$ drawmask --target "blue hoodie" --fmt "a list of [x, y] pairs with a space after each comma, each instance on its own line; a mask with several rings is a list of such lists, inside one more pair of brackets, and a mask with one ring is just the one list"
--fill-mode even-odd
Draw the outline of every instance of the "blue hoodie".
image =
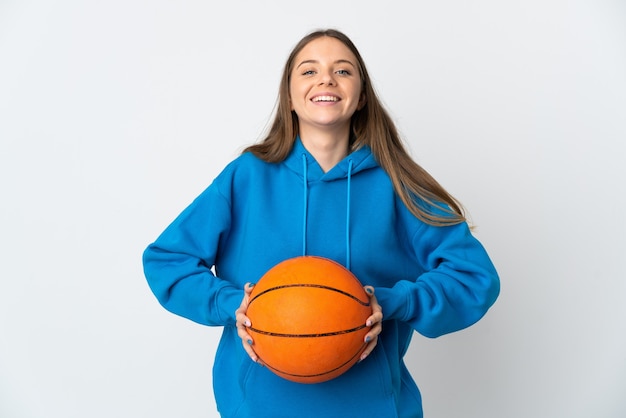
[[[352, 152], [326, 174], [297, 138], [289, 157], [281, 163], [267, 163], [246, 152], [228, 165], [206, 190], [187, 207], [144, 253], [144, 271], [150, 287], [161, 304], [172, 312], [204, 325], [224, 327], [214, 363], [213, 384], [217, 406], [223, 417], [285, 418], [361, 417], [422, 417], [421, 396], [403, 361], [414, 329], [426, 337], [436, 337], [468, 327], [480, 319], [495, 301], [499, 292], [499, 280], [495, 269], [483, 247], [471, 234], [466, 223], [443, 227], [429, 226], [412, 215], [395, 193], [388, 175], [380, 168], [368, 147]], [[235, 327], [235, 311], [243, 300], [245, 282], [255, 282], [269, 269], [283, 260], [306, 254], [330, 258], [346, 266], [366, 285], [373, 285], [384, 315], [383, 329], [377, 345], [369, 357], [335, 379], [320, 384], [303, 384], [287, 381], [252, 361], [244, 351]]]

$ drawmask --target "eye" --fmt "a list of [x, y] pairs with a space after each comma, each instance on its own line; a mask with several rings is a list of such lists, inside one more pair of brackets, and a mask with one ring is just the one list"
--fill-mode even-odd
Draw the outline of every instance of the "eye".
[[313, 70], [306, 70], [302, 72], [302, 75], [306, 75], [304, 76], [311, 75], [312, 75], [316, 72]]
[[339, 70], [336, 72], [341, 75], [351, 75], [350, 71], [343, 69]]

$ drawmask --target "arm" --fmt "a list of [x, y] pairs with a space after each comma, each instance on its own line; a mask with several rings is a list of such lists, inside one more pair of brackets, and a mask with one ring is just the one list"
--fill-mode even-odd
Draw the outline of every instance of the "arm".
[[435, 337], [466, 328], [480, 319], [494, 303], [499, 294], [500, 284], [496, 270], [483, 247], [472, 235], [467, 225], [463, 223], [455, 226], [439, 227], [424, 225], [413, 234], [411, 241], [418, 263], [424, 268], [424, 272], [414, 281], [400, 280], [392, 288], [376, 288], [378, 299], [383, 308], [386, 319], [397, 319], [409, 323], [415, 330], [428, 337]]
[[227, 200], [219, 192], [214, 183], [176, 218], [172, 224], [144, 251], [143, 258], [144, 272], [150, 288], [163, 307], [176, 314], [205, 325], [226, 325], [235, 323], [235, 312], [244, 295], [242, 288], [216, 277], [211, 269], [215, 262], [219, 246], [230, 228], [230, 208]]

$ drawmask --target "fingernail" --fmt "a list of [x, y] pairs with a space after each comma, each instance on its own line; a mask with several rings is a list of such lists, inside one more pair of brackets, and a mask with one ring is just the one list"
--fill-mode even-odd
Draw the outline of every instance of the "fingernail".
[[372, 321], [371, 320], [367, 320], [366, 322], [366, 326], [369, 327], [373, 326], [372, 325]]
[[362, 362], [366, 357], [367, 359], [367, 354], [363, 353], [365, 354], [362, 354], [359, 360], [359, 362]]
[[371, 294], [373, 293], [372, 289], [368, 287], [367, 289], [366, 287], [366, 291]]
[[248, 320], [246, 320], [244, 324], [246, 327], [250, 327], [251, 325], [250, 321]]
[[249, 345], [252, 345], [253, 341], [250, 339], [248, 339], [247, 342]]
[[371, 339], [369, 335], [365, 337], [365, 341], [366, 343], [370, 342]]

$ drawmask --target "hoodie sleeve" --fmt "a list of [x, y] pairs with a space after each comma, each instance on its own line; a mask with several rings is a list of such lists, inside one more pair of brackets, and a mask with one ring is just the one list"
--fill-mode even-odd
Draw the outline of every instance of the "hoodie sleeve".
[[418, 262], [425, 270], [415, 281], [399, 280], [392, 288], [377, 288], [376, 293], [386, 319], [397, 319], [408, 323], [422, 335], [433, 338], [468, 327], [481, 319], [498, 297], [500, 289], [500, 281], [494, 266], [482, 245], [471, 233], [466, 223], [460, 225], [441, 227], [423, 225], [413, 235], [410, 242], [414, 250]]
[[226, 198], [220, 194], [215, 182], [208, 188], [169, 225], [165, 231], [143, 252], [143, 263], [145, 276], [152, 291], [163, 307], [176, 314], [205, 325], [226, 325], [235, 323], [235, 311], [240, 304], [244, 294], [243, 290], [228, 282], [217, 277], [212, 270], [220, 243], [229, 230], [230, 224], [230, 207]]

